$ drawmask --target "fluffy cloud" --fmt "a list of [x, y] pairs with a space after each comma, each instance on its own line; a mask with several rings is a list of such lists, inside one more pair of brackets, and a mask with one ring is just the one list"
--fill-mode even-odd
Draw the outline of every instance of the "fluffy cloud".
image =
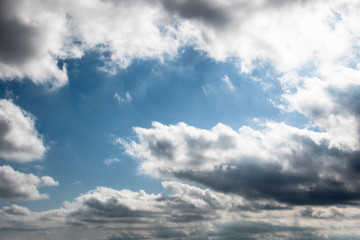
[[[301, 82], [295, 91], [289, 91], [283, 94], [283, 98], [287, 102], [289, 111], [297, 111], [308, 117], [314, 125], [326, 132], [330, 141], [330, 145], [343, 149], [360, 150], [360, 134], [359, 121], [360, 105], [358, 99], [360, 92], [360, 83], [359, 81], [360, 73], [359, 69], [354, 69], [346, 67], [338, 67], [321, 72], [319, 76], [315, 77], [297, 77], [297, 81]], [[282, 80], [286, 81], [286, 75]]]
[[359, 45], [358, 39], [360, 30], [357, 24], [359, 18], [357, 14], [358, 3], [350, 1], [334, 1], [330, 3], [323, 1], [279, 1], [275, 0], [259, 1], [195, 1], [179, 0], [173, 1], [161, 0], [145, 1], [141, 0], [131, 1], [71, 1], [65, 0], [54, 2], [39, 0], [31, 2], [19, 0], [15, 1], [2, 1], [1, 6], [0, 75], [0, 79], [29, 78], [36, 83], [59, 87], [67, 83], [66, 65], [58, 66], [58, 61], [73, 58], [80, 58], [89, 50], [96, 50], [105, 62], [100, 68], [111, 73], [126, 67], [135, 59], [158, 59], [162, 60], [176, 56], [179, 47], [192, 46], [217, 60], [225, 60], [233, 57], [240, 63], [242, 72], [251, 72], [257, 61], [270, 61], [279, 72], [299, 71], [308, 64], [319, 66], [338, 63], [344, 57], [356, 60], [356, 55], [350, 53]]
[[0, 157], [9, 161], [20, 162], [28, 162], [33, 160], [42, 158], [46, 150], [46, 148], [41, 137], [36, 130], [34, 124], [34, 117], [29, 113], [23, 110], [8, 100], [2, 99], [0, 101]]
[[[3, 220], [0, 224], [0, 231], [2, 235], [14, 238], [20, 238], [27, 234], [27, 239], [35, 239], [46, 233], [46, 239], [72, 238], [78, 238], [86, 236], [87, 239], [186, 239], [192, 238], [197, 239], [237, 239], [241, 238], [258, 239], [264, 238], [279, 239], [289, 238], [294, 239], [313, 238], [322, 239], [347, 237], [352, 238], [357, 235], [357, 228], [360, 217], [360, 210], [356, 207], [343, 208], [339, 207], [312, 207], [256, 208], [246, 207], [253, 204], [261, 204], [265, 202], [257, 201], [248, 202], [236, 195], [224, 194], [176, 182], [163, 182], [163, 186], [171, 192], [171, 194], [149, 194], [141, 190], [137, 192], [100, 187], [81, 195], [71, 202], [65, 202], [62, 208], [39, 212], [33, 212], [22, 206], [14, 205], [3, 207], [0, 211], [0, 216]], [[339, 222], [339, 218], [344, 220]], [[91, 231], [96, 228], [96, 232]]]
[[52, 14], [48, 8], [40, 3], [44, 1], [36, 1], [32, 3], [25, 1], [1, 1], [0, 28], [1, 35], [0, 42], [0, 79], [19, 79], [27, 77], [31, 79], [34, 83], [48, 84], [52, 87], [56, 87], [64, 85], [67, 81], [67, 75], [65, 67], [59, 68], [57, 65], [57, 59], [61, 57], [70, 56], [66, 51], [66, 40], [67, 30], [65, 18], [59, 14]]
[[312, 204], [353, 203], [358, 201], [360, 197], [358, 193], [360, 189], [358, 178], [359, 169], [357, 160], [359, 155], [358, 151], [345, 150], [331, 146], [326, 132], [317, 132], [306, 129], [300, 129], [281, 123], [267, 122], [262, 130], [257, 130], [244, 126], [236, 132], [226, 125], [219, 124], [210, 130], [199, 129], [182, 123], [167, 126], [154, 122], [151, 129], [134, 128], [139, 141], [126, 142], [118, 138], [119, 143], [123, 144], [129, 154], [140, 160], [140, 171], [160, 178], [189, 180], [200, 183], [221, 192], [238, 194], [249, 199], [269, 199], [290, 204]]
[[247, 1], [239, 1], [226, 2], [220, 1], [172, 1], [162, 1], [166, 9], [180, 18], [179, 36], [192, 42], [199, 49], [206, 52], [214, 59], [223, 60], [233, 57], [241, 60], [242, 71], [249, 72], [254, 66], [254, 61], [261, 60], [271, 61], [279, 72], [286, 72], [300, 69], [306, 64], [313, 63], [321, 65], [335, 61], [340, 57], [347, 56], [353, 46], [358, 44], [356, 39], [359, 34], [358, 28], [348, 23], [355, 23], [357, 18], [355, 10], [358, 6], [352, 2], [334, 1], [330, 3], [323, 1]]
[[40, 194], [37, 188], [40, 186], [57, 186], [60, 184], [52, 178], [48, 176], [44, 176], [40, 178], [32, 174], [28, 174], [20, 172], [15, 170], [11, 167], [6, 165], [0, 167], [0, 196], [1, 198], [17, 200], [21, 199], [30, 200], [35, 200], [39, 199], [48, 198], [48, 194]]
[[2, 1], [1, 8], [0, 30], [1, 34], [0, 49], [0, 79], [14, 79], [29, 78], [37, 84], [46, 84], [53, 88], [60, 87], [67, 83], [66, 65], [58, 66], [59, 59], [80, 58], [86, 51], [95, 49], [103, 57], [104, 63], [103, 70], [114, 72], [118, 68], [124, 68], [129, 65], [132, 60], [138, 58], [157, 58], [162, 59], [177, 52], [178, 40], [174, 39], [172, 31], [163, 11], [151, 1], [100, 1], [96, 0], [88, 1], [64, 1], [53, 2], [38, 0], [31, 3], [26, 1], [19, 0], [15, 1]]

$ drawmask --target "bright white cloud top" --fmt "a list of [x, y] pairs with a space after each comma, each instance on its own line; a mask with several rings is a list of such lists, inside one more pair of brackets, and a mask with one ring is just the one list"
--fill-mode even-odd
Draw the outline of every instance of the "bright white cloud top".
[[0, 99], [0, 127], [1, 131], [0, 140], [0, 157], [1, 157], [9, 161], [20, 162], [27, 162], [42, 158], [46, 150], [42, 138], [35, 128], [34, 118], [32, 115], [18, 107], [8, 100]]
[[[313, 1], [272, 0], [258, 1], [234, 0], [94, 0], [86, 1], [6, 0], [0, 2], [0, 91], [17, 91], [18, 98], [6, 94], [0, 103], [0, 196], [4, 201], [0, 207], [0, 232], [4, 239], [38, 239], [46, 233], [47, 239], [244, 239], [359, 239], [360, 204], [360, 41], [360, 3], [351, 0]], [[256, 100], [260, 99], [245, 82], [245, 77], [258, 84], [278, 114], [257, 118], [256, 123], [248, 121], [236, 129], [229, 123], [218, 123], [231, 102], [251, 96]], [[74, 200], [67, 199], [61, 207], [38, 211], [17, 200], [39, 200], [49, 198], [47, 194], [38, 192], [41, 186], [58, 186], [62, 173], [66, 182], [82, 182]], [[150, 193], [133, 188], [136, 176], [162, 182], [164, 193]], [[128, 166], [121, 174], [129, 189], [117, 190], [106, 185], [111, 169]], [[103, 135], [119, 136], [113, 142], [124, 152], [113, 153], [108, 148], [76, 145], [79, 141], [100, 143]], [[197, 125], [198, 116], [206, 108], [215, 122], [212, 127]], [[206, 66], [220, 64], [235, 66], [237, 76], [223, 66], [217, 77]], [[234, 108], [231, 116], [243, 114], [248, 107], [244, 104], [242, 109]], [[97, 69], [96, 81], [86, 81], [91, 75], [90, 66]], [[62, 165], [57, 159], [72, 156], [71, 165]], [[54, 110], [52, 116], [42, 113], [42, 105]], [[31, 161], [44, 159], [44, 166], [34, 167]], [[190, 58], [179, 60], [190, 49], [195, 52]], [[295, 116], [306, 124], [295, 124], [288, 119]], [[204, 62], [190, 66], [195, 58], [207, 58]], [[133, 128], [133, 136], [122, 129], [130, 124]], [[207, 97], [195, 96], [187, 106], [186, 99], [204, 92]], [[41, 126], [35, 125], [37, 114], [42, 115]], [[170, 78], [175, 89], [171, 89], [163, 78]], [[53, 130], [48, 144], [45, 129]], [[81, 146], [85, 155], [77, 154], [75, 146]], [[178, 103], [166, 108], [171, 99], [178, 99]], [[179, 74], [191, 80], [175, 81]], [[78, 97], [81, 108], [71, 107]], [[99, 165], [89, 162], [92, 157], [98, 157]], [[97, 170], [87, 175], [80, 172], [93, 168]], [[128, 174], [128, 169], [137, 169], [137, 175]], [[129, 167], [128, 155], [137, 165]], [[163, 68], [152, 67], [154, 62], [162, 64]], [[108, 172], [99, 174], [104, 164]], [[119, 82], [111, 86], [111, 77]], [[117, 110], [120, 117], [111, 119]], [[42, 171], [57, 177], [43, 176]], [[218, 91], [221, 85], [228, 91]], [[212, 77], [217, 79], [213, 82], [206, 82]], [[119, 127], [109, 128], [116, 123]]]

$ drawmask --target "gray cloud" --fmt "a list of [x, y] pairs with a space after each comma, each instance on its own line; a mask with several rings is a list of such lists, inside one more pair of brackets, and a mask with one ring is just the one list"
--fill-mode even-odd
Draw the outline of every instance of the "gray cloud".
[[[40, 39], [39, 38], [39, 34], [38, 29], [28, 25], [26, 25], [19, 21], [18, 19], [6, 18], [6, 14], [0, 13], [1, 17], [0, 18], [0, 62], [6, 62], [7, 64], [22, 65], [31, 58], [36, 57]], [[4, 6], [9, 4], [14, 1], [5, 2], [7, 1], [1, 1], [0, 7], [4, 13], [8, 8]]]
[[[324, 133], [298, 129], [282, 124], [272, 123], [263, 130], [255, 130], [245, 127], [236, 132], [224, 125], [218, 125], [209, 131], [188, 126], [182, 123], [175, 125], [165, 126], [159, 123], [154, 123], [154, 128], [150, 129], [134, 128], [139, 138], [139, 142], [124, 143], [120, 141], [125, 147], [128, 153], [140, 159], [140, 168], [144, 173], [162, 178], [174, 178], [199, 183], [220, 192], [237, 194], [249, 200], [268, 200], [293, 205], [354, 204], [358, 204], [360, 199], [359, 156], [359, 151], [338, 148], [330, 145], [329, 141]], [[277, 208], [276, 204], [271, 207]]]
[[[46, 229], [46, 239], [58, 239], [62, 237], [66, 239], [83, 236], [90, 240], [101, 239], [113, 240], [128, 239], [266, 239], [324, 239], [334, 237], [357, 236], [358, 221], [360, 217], [360, 210], [356, 207], [345, 208], [341, 207], [301, 207], [267, 210], [258, 209], [255, 211], [237, 208], [236, 206], [251, 203], [235, 195], [218, 193], [208, 189], [204, 189], [177, 182], [163, 182], [164, 187], [172, 192], [168, 194], [148, 194], [143, 191], [135, 192], [127, 190], [117, 190], [101, 187], [79, 196], [71, 202], [65, 202], [63, 207], [42, 212], [32, 212], [26, 208], [14, 205], [0, 209], [0, 216], [3, 221], [0, 224], [0, 233], [11, 238], [35, 239], [43, 234]], [[342, 223], [336, 220], [340, 217], [349, 219]], [[29, 238], [24, 235], [31, 233]]]
[[250, 199], [271, 199], [293, 205], [315, 205], [338, 204], [357, 204], [360, 197], [359, 191], [360, 187], [358, 183], [348, 183], [341, 180], [329, 179], [321, 179], [318, 175], [294, 173], [284, 173], [280, 170], [282, 166], [267, 165], [265, 164], [261, 166], [249, 164], [244, 164], [228, 169], [220, 167], [212, 171], [192, 171], [173, 173], [177, 177], [200, 183], [217, 191], [228, 193], [235, 193]]
[[14, 215], [21, 215], [19, 216], [30, 215], [31, 213], [31, 211], [25, 207], [20, 206], [13, 204], [12, 205], [8, 207], [4, 207], [3, 210], [4, 213]]
[[[59, 183], [50, 177], [47, 176], [40, 178], [32, 174], [28, 174], [17, 171], [11, 167], [6, 165], [4, 166], [0, 166], [0, 198], [15, 200], [34, 200], [48, 198], [48, 194], [40, 194], [37, 188], [40, 186], [57, 186]], [[12, 213], [15, 211], [13, 207]], [[7, 210], [10, 211], [10, 209]]]
[[[358, 22], [357, 15], [350, 11], [344, 12], [341, 4], [333, 3], [325, 8], [321, 1], [298, 1], [284, 0], [250, 1], [213, 1], [201, 0], [191, 1], [187, 0], [119, 1], [95, 1], [90, 5], [80, 2], [70, 2], [65, 0], [53, 2], [35, 1], [31, 3], [23, 0], [3, 0], [1, 4], [0, 31], [0, 78], [6, 80], [27, 78], [38, 84], [46, 84], [54, 88], [63, 86], [68, 80], [65, 65], [61, 70], [58, 66], [59, 59], [63, 60], [82, 57], [88, 50], [97, 51], [105, 63], [98, 68], [113, 74], [126, 67], [135, 59], [167, 59], [176, 56], [179, 48], [189, 45], [207, 53], [212, 59], [223, 60], [234, 57], [241, 60], [241, 71], [248, 72], [254, 67], [252, 62], [257, 59], [271, 60], [275, 68], [283, 72], [301, 69], [306, 64], [313, 61], [321, 63], [348, 56], [347, 48], [353, 44], [360, 34], [356, 31], [344, 27], [340, 35], [336, 28], [329, 30], [328, 21], [335, 26], [338, 22], [332, 22], [333, 13], [348, 15], [350, 22]], [[356, 4], [346, 3], [346, 9], [358, 10]], [[345, 48], [334, 51], [340, 44]], [[299, 17], [307, 20], [302, 22], [298, 21]], [[333, 42], [334, 37], [340, 39]], [[323, 42], [330, 43], [324, 46]]]
[[[74, 203], [74, 207], [68, 208], [71, 210], [68, 215], [68, 224], [77, 225], [101, 225], [121, 223], [126, 224], [130, 224], [135, 226], [150, 225], [155, 228], [159, 226], [160, 222], [165, 221], [169, 223], [180, 224], [189, 224], [208, 220], [214, 217], [215, 212], [211, 208], [207, 208], [207, 204], [201, 206], [197, 206], [189, 200], [185, 200], [177, 195], [151, 195], [144, 192], [134, 193], [126, 190], [122, 191], [117, 191], [110, 189], [100, 188], [95, 191], [81, 197]], [[202, 200], [200, 196], [198, 200]]]
[[[179, 16], [184, 19], [192, 19], [199, 20], [203, 23], [215, 27], [218, 31], [222, 28], [231, 26], [234, 24], [241, 25], [243, 21], [246, 21], [246, 18], [260, 11], [264, 11], [268, 9], [272, 9], [289, 7], [289, 5], [304, 4], [308, 2], [307, 0], [303, 1], [281, 0], [267, 0], [260, 3], [245, 1], [234, 1], [230, 3], [219, 1], [195, 0], [196, 1], [186, 0], [160, 0], [161, 3], [166, 10]], [[239, 20], [235, 23], [234, 23], [235, 19]]]
[[224, 26], [231, 20], [228, 9], [223, 7], [215, 1], [198, 0], [194, 1], [188, 0], [178, 0], [172, 1], [166, 0], [162, 0], [162, 3], [166, 10], [177, 14], [183, 18], [188, 19], [199, 19], [205, 23], [209, 23], [218, 27]]

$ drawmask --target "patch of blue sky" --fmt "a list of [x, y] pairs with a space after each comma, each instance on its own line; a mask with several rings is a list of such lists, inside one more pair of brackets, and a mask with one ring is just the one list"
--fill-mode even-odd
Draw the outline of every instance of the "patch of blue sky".
[[[276, 76], [270, 64], [263, 65], [255, 70], [252, 75], [242, 74], [233, 62], [217, 62], [190, 48], [185, 48], [177, 58], [163, 63], [157, 60], [136, 60], [127, 68], [119, 71], [113, 76], [97, 70], [102, 63], [97, 53], [91, 53], [78, 60], [68, 60], [61, 64], [66, 64], [69, 78], [69, 84], [55, 91], [45, 93], [43, 87], [37, 86], [29, 81], [19, 82], [1, 82], [1, 93], [4, 97], [6, 89], [11, 89], [14, 102], [36, 117], [36, 129], [42, 134], [49, 149], [44, 160], [21, 165], [13, 165], [17, 170], [26, 169], [33, 173], [35, 166], [43, 166], [37, 172], [39, 176], [46, 175], [51, 176], [61, 184], [56, 188], [41, 188], [40, 191], [49, 193], [52, 200], [26, 201], [20, 203], [34, 210], [43, 210], [60, 206], [63, 201], [71, 199], [98, 186], [103, 186], [119, 189], [125, 188], [136, 191], [143, 189], [147, 192], [156, 193], [164, 191], [159, 180], [138, 174], [136, 161], [125, 154], [123, 150], [113, 144], [113, 136], [128, 138], [134, 136], [132, 127], [150, 128], [152, 121], [158, 121], [164, 124], [175, 124], [182, 122], [201, 128], [209, 129], [220, 122], [237, 129], [244, 125], [256, 126], [252, 123], [253, 118], [281, 121], [287, 120], [295, 125], [303, 124], [304, 119], [299, 120], [299, 116], [292, 113], [283, 113], [270, 102], [270, 98], [280, 98], [282, 90], [275, 78]], [[116, 93], [123, 97], [127, 92], [132, 100], [120, 102], [113, 98]], [[116, 157], [122, 160], [108, 166], [103, 161], [110, 157]], [[232, 92], [222, 79], [226, 74], [234, 87]], [[254, 77], [261, 80], [255, 82]], [[264, 88], [267, 83], [270, 87]]]

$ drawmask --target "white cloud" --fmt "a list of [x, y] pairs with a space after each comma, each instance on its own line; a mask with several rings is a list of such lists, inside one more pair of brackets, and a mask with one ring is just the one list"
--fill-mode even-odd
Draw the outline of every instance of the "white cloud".
[[[200, 129], [182, 123], [167, 126], [155, 121], [151, 129], [133, 128], [139, 140], [128, 142], [122, 139], [118, 139], [118, 143], [123, 145], [127, 153], [139, 160], [139, 169], [143, 173], [163, 179], [173, 179], [196, 182], [221, 192], [230, 192], [251, 199], [264, 199], [293, 204], [317, 204], [326, 202], [330, 204], [334, 203], [351, 203], [360, 199], [354, 191], [360, 190], [360, 185], [354, 179], [359, 171], [357, 159], [358, 151], [342, 148], [331, 144], [332, 135], [327, 132], [318, 132], [306, 128], [300, 129], [289, 126], [284, 123], [266, 122], [262, 130], [255, 130], [244, 125], [237, 132], [223, 124], [218, 124], [210, 130]], [[335, 197], [339, 195], [347, 196], [340, 200]]]
[[[131, 1], [71, 1], [65, 0], [53, 2], [35, 1], [31, 3], [21, 0], [15, 1], [3, 1], [0, 30], [4, 38], [1, 42], [0, 79], [20, 79], [26, 77], [39, 84], [49, 84], [57, 88], [67, 83], [66, 66], [58, 68], [57, 63], [59, 59], [81, 58], [87, 50], [94, 50], [100, 53], [105, 65], [98, 68], [114, 73], [118, 69], [125, 68], [135, 59], [165, 59], [174, 57], [182, 46], [193, 46], [197, 49], [205, 52], [212, 58], [222, 61], [233, 58], [240, 62], [241, 70], [250, 73], [259, 61], [270, 61], [278, 72], [287, 72], [301, 70], [306, 64], [313, 64], [318, 67], [328, 65], [345, 64], [348, 58], [356, 62], [356, 54], [351, 53], [359, 44], [360, 29], [357, 24], [359, 20], [357, 13], [359, 6], [355, 1], [336, 1], [328, 2], [319, 0], [315, 1], [236, 1], [224, 2], [219, 0], [213, 1], [166, 1], [162, 0], [146, 1], [141, 0]], [[17, 49], [9, 52], [8, 49]]]
[[108, 158], [104, 160], [104, 164], [109, 166], [110, 165], [113, 163], [120, 162], [122, 161], [116, 157], [110, 157], [112, 158]]
[[57, 186], [60, 184], [52, 178], [48, 176], [44, 176], [40, 178], [32, 174], [28, 174], [20, 172], [15, 170], [11, 167], [6, 165], [0, 167], [0, 197], [5, 199], [20, 200], [36, 200], [50, 197], [47, 194], [39, 193], [38, 188], [40, 186]]
[[129, 92], [126, 92], [122, 97], [119, 93], [115, 93], [114, 96], [114, 98], [119, 104], [129, 102], [133, 101], [132, 100], [132, 98]]
[[2, 1], [1, 6], [1, 24], [0, 29], [2, 37], [0, 50], [1, 54], [0, 61], [0, 79], [19, 79], [28, 77], [34, 82], [40, 84], [47, 84], [51, 87], [60, 87], [67, 83], [67, 73], [65, 67], [57, 68], [57, 59], [61, 58], [72, 57], [70, 52], [73, 47], [68, 48], [66, 45], [69, 43], [67, 26], [65, 17], [60, 13], [51, 12], [47, 5], [42, 1], [35, 1], [31, 3], [25, 1], [18, 0], [14, 1]]
[[[0, 57], [0, 78], [5, 80], [12, 79], [21, 79], [26, 77], [38, 84], [47, 84], [54, 88], [63, 86], [68, 80], [65, 64], [62, 68], [57, 66], [59, 60], [82, 57], [85, 51], [94, 50], [100, 53], [104, 61], [104, 66], [98, 68], [110, 72], [114, 72], [119, 68], [126, 68], [133, 59], [140, 58], [145, 59], [150, 58], [163, 59], [176, 54], [179, 43], [173, 36], [174, 28], [170, 25], [165, 13], [158, 5], [151, 1], [100, 1], [96, 0], [86, 1], [70, 1], [66, 0], [51, 2], [36, 0], [31, 3], [21, 0], [15, 1], [3, 1], [2, 5], [0, 30], [3, 37], [0, 49], [2, 57]], [[11, 52], [7, 49], [16, 49]]]
[[42, 158], [46, 150], [42, 138], [35, 129], [34, 118], [31, 114], [25, 111], [8, 100], [1, 99], [0, 102], [0, 157], [8, 161], [21, 162], [27, 162]]
[[227, 75], [224, 75], [222, 79], [222, 81], [226, 84], [230, 91], [234, 91], [235, 89], [231, 81]]
[[52, 177], [46, 176], [42, 176], [41, 178], [40, 185], [43, 186], [58, 186], [59, 184], [59, 182], [54, 180]]
[[306, 129], [299, 129], [280, 123], [268, 122], [265, 129], [258, 131], [244, 125], [239, 131], [235, 131], [228, 126], [220, 123], [210, 130], [201, 129], [182, 123], [167, 126], [157, 122], [153, 122], [153, 128], [148, 129], [136, 127], [134, 130], [138, 138], [138, 142], [134, 141], [128, 142], [120, 138], [116, 141], [124, 146], [128, 154], [141, 160], [140, 165], [141, 170], [150, 175], [157, 175], [161, 172], [166, 172], [167, 169], [176, 170], [187, 170], [192, 169], [211, 170], [218, 166], [248, 158], [260, 159], [263, 161], [272, 162], [285, 161], [279, 159], [279, 155], [284, 154], [291, 153], [291, 149], [297, 148], [297, 144], [296, 140], [292, 139], [292, 135], [308, 136], [316, 142], [320, 142], [324, 140], [323, 133], [313, 132]]
[[312, 122], [312, 124], [326, 131], [331, 146], [335, 146], [339, 148], [355, 150], [360, 150], [360, 145], [359, 104], [356, 99], [360, 96], [360, 82], [358, 81], [360, 74], [359, 70], [343, 67], [338, 67], [331, 70], [326, 70], [323, 74], [318, 77], [297, 77], [297, 79], [303, 83], [294, 89], [297, 91], [284, 93], [283, 97], [288, 104], [289, 111], [297, 111], [308, 117]]
[[[312, 236], [317, 239], [338, 238], [349, 236], [356, 239], [360, 213], [359, 207], [351, 206], [347, 208], [334, 206], [326, 207], [314, 206], [316, 207], [302, 206], [297, 207], [274, 205], [270, 202], [262, 201], [245, 202], [241, 197], [228, 194], [224, 194], [176, 182], [162, 182], [163, 186], [172, 193], [166, 194], [149, 194], [141, 190], [137, 192], [100, 187], [79, 196], [71, 202], [65, 202], [62, 208], [39, 212], [35, 212], [21, 206], [16, 205], [6, 206], [0, 209], [0, 231], [3, 237], [15, 232], [18, 239], [35, 239], [46, 232], [47, 239], [58, 239], [62, 237], [80, 239], [74, 227], [81, 232], [79, 236], [87, 236], [88, 240], [103, 239], [130, 239], [134, 237], [144, 239], [149, 238], [156, 239], [165, 237], [170, 239], [187, 238], [211, 238], [220, 239], [234, 237], [242, 239], [246, 237], [280, 239], [288, 238], [301, 239]], [[96, 229], [97, 234], [92, 234], [92, 229]]]

